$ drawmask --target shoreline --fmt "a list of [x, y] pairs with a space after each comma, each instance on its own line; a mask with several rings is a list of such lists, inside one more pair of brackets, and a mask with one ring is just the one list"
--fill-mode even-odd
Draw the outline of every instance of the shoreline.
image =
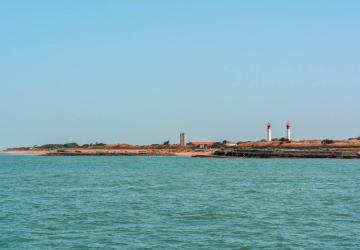
[[0, 151], [0, 155], [22, 155], [45, 156], [174, 156], [183, 157], [204, 156], [208, 156], [212, 155], [215, 151], [206, 151], [202, 152], [192, 151], [177, 151], [173, 152], [168, 150], [135, 150], [131, 149], [127, 150], [122, 149], [120, 150], [112, 150], [96, 149], [86, 150], [70, 149], [68, 150], [47, 150], [49, 151], [43, 150], [4, 150]]
[[320, 159], [324, 158], [329, 159], [360, 159], [360, 151], [349, 151], [345, 149], [327, 149], [323, 148], [313, 149], [280, 149], [276, 148], [266, 149], [257, 149], [251, 148], [249, 149], [243, 149], [221, 150], [217, 151], [213, 154], [216, 156], [228, 157], [245, 158], [306, 158], [310, 159], [313, 158]]
[[197, 151], [188, 151], [172, 152], [164, 150], [106, 150], [102, 149], [92, 150], [77, 150], [73, 149], [69, 150], [51, 150], [47, 151], [43, 150], [8, 150], [0, 151], [0, 155], [39, 156], [119, 156], [117, 157], [125, 156], [162, 156], [181, 157], [204, 158], [219, 158], [223, 159], [236, 158], [272, 158], [279, 159], [281, 158], [296, 159], [304, 158], [302, 159], [360, 159], [360, 152], [351, 152], [343, 150], [326, 150], [322, 149], [312, 150], [281, 150], [274, 148], [276, 149], [235, 149], [219, 150]]

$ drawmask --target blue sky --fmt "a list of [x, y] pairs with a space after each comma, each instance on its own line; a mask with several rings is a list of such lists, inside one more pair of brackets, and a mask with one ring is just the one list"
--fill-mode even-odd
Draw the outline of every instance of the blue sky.
[[268, 121], [273, 122], [273, 137], [285, 136], [285, 124], [289, 119], [293, 124], [294, 139], [313, 138], [346, 138], [360, 135], [359, 95], [360, 91], [360, 1], [259, 1], [204, 1], [24, 1], [13, 0], [0, 2], [0, 111], [1, 117], [0, 148], [25, 145], [72, 142], [85, 143], [99, 141], [107, 143], [129, 142], [134, 144], [161, 143], [168, 139], [177, 143], [179, 131], [187, 131], [191, 140], [257, 140], [265, 137], [265, 126]]

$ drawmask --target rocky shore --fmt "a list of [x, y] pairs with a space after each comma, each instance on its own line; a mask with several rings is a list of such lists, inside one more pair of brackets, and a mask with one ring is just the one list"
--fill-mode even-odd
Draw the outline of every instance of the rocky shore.
[[214, 152], [214, 157], [233, 157], [256, 158], [326, 158], [349, 159], [360, 159], [360, 152], [352, 151], [339, 150], [319, 149], [233, 149], [231, 150], [219, 150]]

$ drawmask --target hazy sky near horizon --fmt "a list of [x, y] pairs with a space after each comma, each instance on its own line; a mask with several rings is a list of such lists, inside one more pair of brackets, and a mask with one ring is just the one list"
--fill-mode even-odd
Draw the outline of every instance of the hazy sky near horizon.
[[234, 0], [218, 1], [205, 0], [189, 1], [40, 1], [10, 0], [0, 2], [0, 111], [1, 117], [0, 148], [37, 144], [74, 142], [83, 143], [94, 142], [117, 143], [126, 142], [136, 144], [161, 143], [168, 139], [175, 144], [181, 131], [187, 132], [191, 140], [253, 140], [265, 138], [265, 126], [270, 120], [273, 124], [273, 137], [285, 137], [285, 124], [289, 119], [293, 124], [294, 139], [313, 138], [344, 138], [360, 136], [360, 14], [360, 1], [310, 1], [238, 1]]

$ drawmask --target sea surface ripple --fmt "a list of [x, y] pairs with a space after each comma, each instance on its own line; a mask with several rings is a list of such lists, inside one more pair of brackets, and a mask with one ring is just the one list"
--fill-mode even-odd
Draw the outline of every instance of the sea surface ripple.
[[67, 157], [11, 156], [1, 155], [0, 160], [0, 249], [7, 249], [360, 249], [360, 160], [297, 159], [200, 159], [184, 157]]

